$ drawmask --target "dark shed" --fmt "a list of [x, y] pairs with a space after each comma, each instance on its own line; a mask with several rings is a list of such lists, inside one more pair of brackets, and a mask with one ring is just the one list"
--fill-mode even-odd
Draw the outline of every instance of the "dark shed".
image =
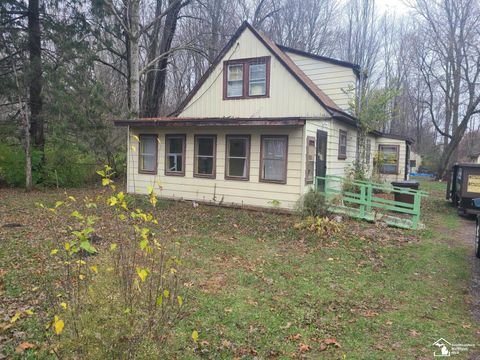
[[480, 164], [455, 164], [451, 170], [447, 187], [447, 192], [446, 196], [447, 200], [451, 200], [452, 204], [457, 207], [459, 212], [465, 214], [480, 214], [480, 209], [476, 208], [473, 203], [473, 198], [480, 198]]

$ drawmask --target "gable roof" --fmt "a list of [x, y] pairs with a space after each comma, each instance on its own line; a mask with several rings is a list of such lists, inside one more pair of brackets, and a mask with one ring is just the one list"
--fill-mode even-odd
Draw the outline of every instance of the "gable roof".
[[284, 52], [288, 52], [296, 54], [302, 56], [321, 61], [340, 66], [346, 67], [352, 69], [357, 77], [361, 76], [360, 75], [360, 66], [356, 64], [346, 61], [328, 57], [315, 54], [307, 52], [297, 49], [281, 45], [280, 43], [276, 45]]
[[346, 121], [350, 123], [356, 123], [356, 119], [351, 115], [339, 108], [332, 99], [321, 90], [293, 61], [285, 52], [281, 50], [279, 46], [266, 36], [262, 34], [245, 21], [242, 24], [222, 50], [202, 77], [193, 89], [181, 103], [177, 109], [169, 116], [176, 116], [184, 109], [211, 74], [216, 67], [235, 43], [243, 32], [248, 28], [255, 36], [275, 57], [288, 71], [310, 94], [319, 103], [323, 106], [330, 115], [340, 120]]

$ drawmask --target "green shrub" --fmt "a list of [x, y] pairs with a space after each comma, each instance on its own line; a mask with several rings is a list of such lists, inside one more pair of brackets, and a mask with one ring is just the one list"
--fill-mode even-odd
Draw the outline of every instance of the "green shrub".
[[300, 216], [304, 218], [312, 216], [315, 217], [319, 216], [324, 217], [330, 214], [328, 201], [326, 199], [324, 194], [312, 189], [302, 196], [299, 200], [297, 204], [297, 210]]
[[[0, 184], [4, 184], [13, 187], [21, 187], [25, 186], [25, 154], [22, 146], [17, 144], [0, 143]], [[32, 151], [32, 176], [33, 184], [37, 184], [41, 182], [42, 176], [40, 168], [41, 162], [41, 152], [33, 148]]]

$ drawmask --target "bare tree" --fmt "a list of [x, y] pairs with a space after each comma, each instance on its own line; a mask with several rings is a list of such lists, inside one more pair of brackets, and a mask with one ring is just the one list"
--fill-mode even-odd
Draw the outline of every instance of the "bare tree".
[[480, 71], [480, 34], [478, 29], [480, 24], [480, 11], [478, 2], [474, 0], [439, 0], [435, 1], [417, 0], [415, 4], [415, 10], [421, 20], [415, 45], [417, 58], [417, 65], [427, 89], [426, 97], [421, 100], [427, 107], [431, 121], [437, 132], [443, 136], [443, 150], [436, 173], [439, 178], [443, 177], [450, 163], [455, 160], [455, 153], [459, 143], [473, 117], [480, 112], [480, 93], [478, 86]]

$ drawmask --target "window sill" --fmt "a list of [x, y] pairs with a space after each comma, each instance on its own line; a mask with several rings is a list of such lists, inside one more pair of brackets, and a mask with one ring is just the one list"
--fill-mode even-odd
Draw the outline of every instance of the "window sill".
[[256, 96], [247, 96], [229, 97], [225, 96], [224, 95], [223, 100], [241, 100], [250, 99], [265, 98], [269, 98], [269, 95], [258, 95]]
[[272, 180], [260, 179], [259, 182], [264, 183], [282, 184], [286, 184], [288, 182], [285, 180]]
[[138, 173], [141, 174], [153, 175], [157, 175], [157, 171], [152, 171], [142, 170], [138, 170]]
[[193, 176], [193, 177], [197, 178], [214, 179], [216, 178], [216, 175], [214, 174], [210, 175], [206, 174], [198, 174], [194, 173]]
[[227, 176], [225, 174], [225, 180], [229, 180], [244, 181], [249, 181], [249, 177], [243, 177]]
[[345, 160], [348, 158], [345, 156], [338, 156], [338, 160]]
[[165, 171], [165, 176], [176, 176], [181, 177], [185, 176], [185, 172], [169, 172]]

